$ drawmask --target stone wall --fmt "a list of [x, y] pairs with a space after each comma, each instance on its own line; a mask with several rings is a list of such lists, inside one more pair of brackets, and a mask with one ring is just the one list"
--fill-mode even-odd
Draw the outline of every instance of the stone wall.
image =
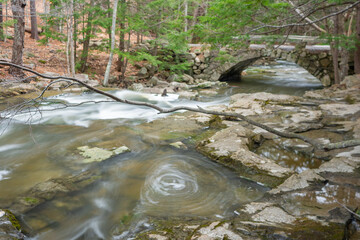
[[329, 50], [311, 50], [304, 48], [296, 48], [292, 49], [280, 49], [272, 50], [260, 49], [261, 55], [275, 59], [285, 60], [290, 62], [294, 62], [305, 69], [311, 74], [315, 77], [319, 79], [324, 86], [330, 86], [333, 82], [334, 77], [334, 73], [332, 63], [332, 58], [331, 54]]
[[[234, 51], [230, 49], [221, 49], [220, 51], [226, 54], [221, 57], [219, 54], [219, 50], [215, 50], [203, 49], [196, 48], [191, 51], [189, 56], [189, 60], [191, 64], [191, 68], [188, 73], [196, 79], [200, 79], [206, 81], [215, 81], [219, 80], [220, 76], [229, 69], [238, 63], [247, 59], [253, 58], [261, 55], [258, 51], [245, 51], [241, 50], [237, 51]], [[227, 57], [230, 61], [223, 61], [218, 58], [226, 59]]]
[[332, 58], [329, 46], [306, 46], [304, 43], [297, 46], [288, 46], [286, 45], [280, 46], [276, 49], [267, 49], [265, 45], [256, 45], [251, 46], [246, 50], [238, 51], [234, 51], [230, 49], [220, 49], [228, 54], [230, 61], [226, 62], [222, 62], [216, 59], [219, 55], [219, 51], [202, 50], [201, 48], [195, 48], [190, 53], [191, 68], [190, 73], [195, 79], [202, 79], [208, 81], [216, 81], [226, 71], [241, 61], [255, 57], [262, 56], [266, 59], [275, 60], [275, 59], [293, 62], [304, 68], [311, 74], [320, 80], [324, 86], [330, 86], [334, 81], [334, 73], [332, 63]]

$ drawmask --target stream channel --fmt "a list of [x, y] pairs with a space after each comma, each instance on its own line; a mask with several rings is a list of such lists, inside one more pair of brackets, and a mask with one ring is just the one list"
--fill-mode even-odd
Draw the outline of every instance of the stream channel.
[[[80, 95], [70, 94], [55, 96], [50, 99], [61, 100], [67, 104], [83, 104], [66, 109], [62, 104], [50, 104], [43, 106], [41, 115], [35, 112], [17, 117], [9, 126], [1, 126], [0, 145], [0, 208], [8, 208], [20, 196], [37, 184], [53, 178], [74, 175], [94, 169], [100, 172], [98, 181], [81, 189], [47, 201], [24, 213], [22, 221], [35, 233], [34, 239], [128, 239], [138, 232], [152, 228], [147, 217], [217, 219], [226, 219], [234, 215], [234, 209], [242, 204], [259, 199], [269, 189], [261, 185], [239, 177], [228, 169], [208, 159], [190, 148], [186, 150], [177, 149], [156, 141], [144, 139], [140, 126], [158, 118], [166, 117], [149, 108], [116, 103], [83, 103], [87, 101], [105, 101], [105, 97], [90, 93], [84, 93]], [[321, 87], [321, 83], [310, 75], [303, 69], [290, 63], [280, 61], [278, 65], [254, 67], [248, 69], [241, 83], [229, 83], [230, 87], [222, 90], [220, 95], [212, 97], [204, 97], [197, 101], [180, 99], [174, 94], [164, 97], [124, 90], [111, 92], [117, 96], [125, 99], [150, 102], [166, 108], [180, 105], [204, 107], [228, 103], [230, 95], [243, 92], [250, 93], [263, 91], [295, 95], [301, 95], [307, 90]], [[83, 146], [107, 148], [126, 146], [132, 151], [112, 156], [109, 160], [101, 162], [85, 163], [78, 160], [78, 148]], [[120, 226], [125, 222], [129, 223], [127, 230]]]

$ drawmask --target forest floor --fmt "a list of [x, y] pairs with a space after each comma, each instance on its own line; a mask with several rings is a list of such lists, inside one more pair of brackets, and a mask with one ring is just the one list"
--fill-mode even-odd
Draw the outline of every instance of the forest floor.
[[[48, 43], [43, 43], [30, 38], [30, 33], [25, 32], [25, 35], [23, 59], [25, 66], [29, 66], [34, 70], [40, 73], [45, 73], [47, 72], [56, 73], [63, 76], [68, 75], [67, 61], [66, 56], [66, 42], [62, 42], [54, 39], [49, 39]], [[84, 73], [89, 75], [90, 79], [98, 80], [99, 82], [103, 79], [109, 57], [109, 52], [95, 49], [90, 49], [88, 60], [88, 68]], [[4, 42], [0, 42], [0, 61], [11, 61], [13, 40], [8, 39]], [[0, 83], [15, 80], [8, 72], [8, 67], [0, 66]], [[136, 67], [129, 63], [127, 70], [126, 75], [131, 75], [138, 71]], [[113, 64], [110, 76], [118, 76], [120, 73], [115, 70], [116, 64]], [[77, 58], [79, 58], [82, 50], [82, 45], [78, 45], [76, 49], [77, 53]], [[106, 38], [105, 34], [97, 34], [97, 40], [105, 39]], [[132, 45], [136, 43], [136, 35], [131, 35], [131, 43]], [[114, 55], [113, 63], [117, 61], [117, 57]], [[28, 73], [26, 74], [29, 76], [32, 74]], [[9, 32], [10, 36], [11, 32]]]

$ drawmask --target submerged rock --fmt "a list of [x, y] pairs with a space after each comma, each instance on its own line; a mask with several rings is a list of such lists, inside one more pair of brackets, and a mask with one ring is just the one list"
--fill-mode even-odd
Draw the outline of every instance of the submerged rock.
[[19, 222], [15, 216], [8, 210], [0, 209], [0, 239], [3, 240], [26, 239], [25, 238], [24, 234], [21, 233], [21, 227]]
[[73, 191], [79, 190], [93, 183], [97, 180], [101, 178], [99, 173], [96, 168], [94, 171], [86, 171], [81, 173], [74, 176], [69, 176], [58, 178], [51, 179], [47, 181], [39, 183], [23, 194], [15, 199], [15, 201], [11, 204], [10, 208], [17, 214], [21, 214], [26, 212], [34, 208], [44, 202], [50, 200], [59, 195], [66, 194]]
[[106, 150], [101, 148], [95, 147], [91, 148], [88, 146], [83, 146], [76, 148], [80, 151], [80, 155], [82, 155], [85, 159], [81, 162], [85, 163], [98, 162], [103, 161], [113, 156], [114, 155], [119, 154], [130, 151], [126, 146], [124, 146], [117, 148], [113, 150]]
[[169, 145], [176, 148], [181, 149], [187, 149], [186, 145], [180, 141], [172, 143], [169, 144]]

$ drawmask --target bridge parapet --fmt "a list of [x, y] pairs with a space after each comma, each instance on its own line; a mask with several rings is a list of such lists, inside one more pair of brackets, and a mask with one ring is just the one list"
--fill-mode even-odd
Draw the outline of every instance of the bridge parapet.
[[286, 45], [276, 46], [272, 49], [266, 49], [266, 45], [250, 45], [250, 50], [257, 51], [263, 56], [269, 57], [275, 59], [290, 61], [295, 63], [307, 70], [311, 74], [320, 80], [324, 86], [329, 86], [333, 83], [334, 77], [334, 73], [332, 65], [332, 58], [329, 46], [325, 45], [314, 45], [296, 46]]
[[[201, 50], [200, 47], [193, 49], [191, 54], [192, 58], [192, 74], [194, 78], [213, 81], [220, 79], [224, 79], [222, 74], [232, 72], [235, 74], [235, 78], [241, 79], [241, 72], [254, 61], [247, 61], [250, 59], [256, 58], [260, 56], [275, 60], [284, 60], [296, 63], [297, 64], [305, 69], [311, 74], [320, 80], [324, 86], [330, 86], [334, 81], [334, 74], [332, 62], [332, 57], [329, 45], [306, 45], [306, 43], [302, 43], [295, 46], [287, 45], [273, 46], [270, 48], [264, 44], [251, 44], [248, 49], [245, 50], [233, 51], [229, 49], [221, 49], [228, 54], [227, 55], [230, 61], [222, 62], [218, 60], [219, 56], [219, 51]], [[232, 67], [237, 69], [237, 71], [230, 70]]]

